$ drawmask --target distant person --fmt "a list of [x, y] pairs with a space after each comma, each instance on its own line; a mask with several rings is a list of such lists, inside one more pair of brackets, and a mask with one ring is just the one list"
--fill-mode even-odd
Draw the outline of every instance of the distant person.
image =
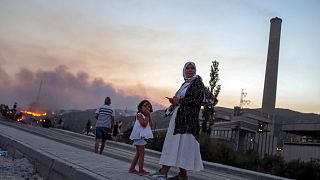
[[88, 136], [91, 128], [91, 122], [89, 118], [86, 124], [86, 133]]
[[15, 113], [17, 110], [17, 102], [14, 102], [13, 109], [11, 110]]
[[196, 65], [192, 62], [188, 62], [184, 65], [183, 72], [184, 82], [174, 96], [169, 98], [168, 99], [172, 106], [170, 120], [159, 162], [162, 166], [159, 172], [155, 173], [152, 177], [158, 180], [163, 180], [167, 178], [167, 174], [171, 166], [180, 168], [180, 172], [175, 176], [167, 179], [173, 179], [186, 180], [188, 179], [187, 170], [199, 171], [203, 169], [203, 164], [200, 152], [199, 135], [200, 128], [199, 117], [200, 108], [204, 98], [204, 89], [205, 87], [200, 76], [196, 75]]
[[58, 126], [57, 125], [57, 117], [54, 117], [53, 126], [54, 127]]
[[1, 104], [1, 115], [5, 116], [6, 112], [5, 114], [5, 104]]
[[118, 127], [118, 122], [116, 122], [113, 127], [113, 131], [112, 136], [117, 137], [117, 136], [119, 132], [119, 128], [118, 130], [119, 125]]
[[123, 125], [122, 121], [119, 121], [118, 127], [119, 131], [119, 135], [121, 132], [121, 128], [122, 130]]
[[10, 114], [10, 110], [8, 105], [5, 105], [4, 111], [5, 113], [5, 118], [8, 119], [9, 119]]
[[11, 110], [11, 114], [9, 119], [10, 119], [14, 120], [17, 112], [17, 102], [14, 102], [13, 108]]
[[[95, 137], [96, 140], [95, 145], [95, 153], [103, 154], [102, 153], [105, 146], [105, 143], [107, 139], [107, 135], [111, 133], [111, 127], [113, 126], [115, 119], [114, 120], [115, 115], [115, 112], [112, 106], [111, 105], [111, 99], [110, 97], [106, 97], [105, 100], [104, 105], [100, 106], [96, 111], [96, 116], [95, 116], [97, 120], [96, 122]], [[100, 146], [100, 151], [99, 149]]]
[[[134, 126], [129, 139], [133, 140], [133, 145], [137, 146], [136, 147], [136, 153], [132, 161], [131, 165], [129, 169], [129, 173], [139, 174], [140, 176], [144, 176], [149, 174], [150, 173], [143, 169], [144, 163], [145, 146], [147, 143], [146, 139], [151, 138], [153, 138], [153, 134], [151, 129], [152, 123], [151, 114], [153, 111], [151, 103], [147, 100], [144, 100], [139, 103], [138, 107], [138, 111], [136, 115], [136, 118]], [[139, 162], [139, 171], [136, 170], [135, 167]]]
[[58, 124], [61, 125], [63, 121], [62, 122], [62, 118], [60, 118]]

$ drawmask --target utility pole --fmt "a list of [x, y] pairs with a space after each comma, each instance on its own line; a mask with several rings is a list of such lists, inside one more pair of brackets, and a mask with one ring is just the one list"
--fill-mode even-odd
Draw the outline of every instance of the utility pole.
[[242, 88], [240, 100], [240, 106], [239, 104], [240, 109], [243, 109], [244, 106], [250, 104], [250, 102], [252, 101], [248, 100], [245, 99], [247, 95], [247, 93], [244, 88], [243, 90]]

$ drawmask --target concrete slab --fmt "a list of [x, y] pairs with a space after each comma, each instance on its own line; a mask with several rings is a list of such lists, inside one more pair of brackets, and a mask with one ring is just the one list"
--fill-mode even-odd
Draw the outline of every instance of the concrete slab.
[[44, 138], [22, 131], [20, 131], [11, 127], [0, 125], [0, 142], [5, 147], [13, 151], [16, 149], [32, 160], [35, 164], [37, 169], [44, 178], [57, 180], [62, 179], [112, 179], [116, 180], [131, 179], [133, 180], [150, 179], [149, 177], [143, 177], [128, 173], [128, 169], [130, 165], [130, 162], [125, 162], [109, 157], [103, 156], [60, 143]]

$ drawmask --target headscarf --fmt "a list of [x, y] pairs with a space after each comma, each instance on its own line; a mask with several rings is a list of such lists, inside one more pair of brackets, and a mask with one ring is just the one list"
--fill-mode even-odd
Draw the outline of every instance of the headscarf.
[[[188, 61], [190, 62], [185, 63], [183, 70], [183, 75], [185, 82], [186, 83], [183, 83], [179, 90], [176, 92], [175, 96], [180, 96], [178, 95], [182, 93], [181, 92], [187, 89], [192, 81], [197, 77], [196, 72], [196, 67], [194, 62]], [[194, 67], [195, 71], [195, 73], [193, 77], [190, 77], [188, 78], [185, 72], [186, 69], [189, 64], [190, 64]], [[168, 115], [172, 115], [173, 111], [177, 105], [175, 105], [171, 104], [166, 110], [165, 108], [165, 117], [170, 116]]]
[[[191, 82], [192, 81], [197, 77], [196, 72], [196, 67], [194, 62], [188, 61], [190, 62], [185, 63], [183, 70], [183, 76], [185, 81], [187, 82]], [[195, 73], [193, 77], [187, 77], [186, 73], [185, 72], [188, 65], [190, 65], [190, 64], [194, 67], [195, 71]]]

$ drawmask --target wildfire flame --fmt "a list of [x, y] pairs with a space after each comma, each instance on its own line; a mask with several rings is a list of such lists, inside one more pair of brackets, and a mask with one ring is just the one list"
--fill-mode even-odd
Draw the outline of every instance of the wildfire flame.
[[48, 114], [44, 113], [37, 113], [29, 111], [20, 111], [26, 114], [28, 114], [36, 117], [45, 116]]
[[23, 117], [19, 118], [16, 120], [19, 122], [23, 120], [25, 118]]

